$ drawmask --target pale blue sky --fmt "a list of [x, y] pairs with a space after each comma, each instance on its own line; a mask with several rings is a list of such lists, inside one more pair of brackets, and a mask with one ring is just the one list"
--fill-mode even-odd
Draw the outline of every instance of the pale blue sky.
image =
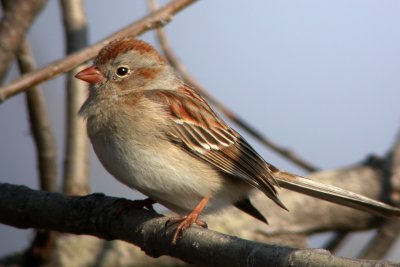
[[[323, 168], [334, 168], [360, 162], [369, 154], [384, 155], [391, 145], [399, 128], [400, 70], [400, 1], [394, 0], [376, 1], [371, 0], [333, 1], [310, 0], [296, 1], [261, 0], [245, 1], [232, 0], [208, 1], [204, 0], [197, 3], [175, 17], [167, 28], [172, 46], [194, 77], [219, 99], [277, 143], [292, 149], [309, 161]], [[37, 187], [37, 182], [33, 148], [27, 124], [23, 96], [19, 95], [0, 105], [0, 120], [2, 127], [0, 134], [0, 181]], [[113, 2], [102, 0], [86, 0], [86, 10], [90, 26], [90, 44], [97, 41], [146, 14], [145, 1], [122, 0]], [[49, 1], [48, 6], [34, 26], [29, 36], [40, 67], [63, 56], [63, 39], [58, 1]], [[57, 135], [61, 166], [63, 122], [63, 78], [58, 78], [44, 85], [53, 124]], [[137, 195], [111, 178], [101, 167], [96, 158], [92, 157], [91, 181], [93, 190], [111, 195], [133, 198]], [[32, 236], [29, 231], [23, 231], [0, 225], [0, 240], [7, 240], [7, 244], [0, 241], [0, 256], [24, 246]], [[252, 140], [248, 138], [265, 159], [284, 169], [300, 172], [297, 168]], [[144, 39], [153, 43], [153, 33], [144, 35]], [[390, 259], [400, 260], [393, 252]], [[9, 79], [15, 78], [15, 74], [11, 74]]]

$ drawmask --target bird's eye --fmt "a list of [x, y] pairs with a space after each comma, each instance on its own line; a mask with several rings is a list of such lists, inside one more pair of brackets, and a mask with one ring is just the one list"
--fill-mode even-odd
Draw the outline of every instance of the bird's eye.
[[129, 68], [124, 66], [120, 66], [122, 67], [118, 67], [116, 71], [116, 74], [121, 77], [125, 76], [126, 75], [130, 72]]

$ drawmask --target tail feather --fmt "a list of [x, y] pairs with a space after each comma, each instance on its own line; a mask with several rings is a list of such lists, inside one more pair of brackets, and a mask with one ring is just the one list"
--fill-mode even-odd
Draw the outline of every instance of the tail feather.
[[273, 173], [280, 186], [287, 189], [301, 193], [331, 202], [357, 209], [381, 216], [400, 216], [400, 209], [394, 207], [383, 203], [349, 191], [330, 185], [320, 183], [307, 178], [280, 171], [274, 171]]

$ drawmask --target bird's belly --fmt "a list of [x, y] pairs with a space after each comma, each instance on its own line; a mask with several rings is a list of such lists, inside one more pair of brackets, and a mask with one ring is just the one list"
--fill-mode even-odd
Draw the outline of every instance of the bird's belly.
[[137, 190], [177, 213], [184, 214], [190, 211], [206, 196], [210, 197], [210, 201], [206, 207], [205, 212], [211, 212], [228, 206], [247, 195], [250, 188], [242, 182], [238, 181], [233, 181], [225, 179], [211, 167], [188, 154], [180, 148], [169, 143], [165, 140], [161, 140], [157, 142], [157, 146], [151, 146], [143, 144], [139, 144], [134, 141], [125, 141], [123, 144], [113, 140], [98, 140], [92, 138], [92, 142], [95, 152], [105, 168], [117, 179], [128, 186]]

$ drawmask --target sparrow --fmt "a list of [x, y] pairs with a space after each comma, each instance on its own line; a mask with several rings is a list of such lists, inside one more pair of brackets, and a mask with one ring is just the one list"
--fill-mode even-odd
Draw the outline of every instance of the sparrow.
[[97, 157], [108, 172], [122, 183], [148, 196], [143, 205], [159, 203], [181, 216], [169, 220], [174, 224], [178, 224], [171, 243], [175, 244], [182, 232], [194, 223], [205, 227], [206, 223], [199, 219], [200, 213], [211, 213], [232, 205], [261, 221], [267, 223], [266, 218], [250, 203], [249, 196], [255, 190], [259, 190], [283, 209], [287, 209], [278, 196], [278, 188], [282, 187], [335, 203], [383, 216], [400, 216], [400, 210], [396, 208], [368, 198], [333, 186], [320, 183], [301, 176], [282, 171], [263, 159], [242, 136], [228, 125], [192, 87], [182, 81], [164, 58], [150, 45], [133, 37], [127, 37], [113, 41], [105, 46], [96, 57], [93, 65], [75, 74], [77, 78], [90, 84], [88, 97], [78, 113], [87, 120], [87, 132]]

